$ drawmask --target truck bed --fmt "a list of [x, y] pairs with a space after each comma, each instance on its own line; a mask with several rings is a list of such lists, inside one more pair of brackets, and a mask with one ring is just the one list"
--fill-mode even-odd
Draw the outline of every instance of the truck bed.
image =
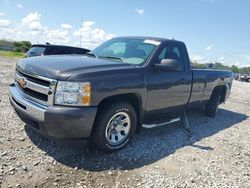
[[209, 99], [213, 91], [216, 86], [225, 85], [227, 86], [230, 91], [232, 80], [232, 72], [228, 71], [219, 70], [205, 69], [192, 69], [192, 76], [193, 82], [191, 95], [189, 103], [190, 106], [201, 103], [206, 103]]

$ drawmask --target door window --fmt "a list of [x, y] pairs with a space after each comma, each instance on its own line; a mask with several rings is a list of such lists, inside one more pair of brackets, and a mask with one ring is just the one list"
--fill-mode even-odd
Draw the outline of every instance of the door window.
[[184, 62], [183, 53], [181, 47], [180, 47], [177, 45], [166, 45], [162, 50], [159, 55], [157, 59], [157, 63], [159, 63], [162, 61], [160, 60], [167, 59], [173, 59], [179, 61], [180, 65], [178, 69], [176, 70], [181, 71], [184, 69]]

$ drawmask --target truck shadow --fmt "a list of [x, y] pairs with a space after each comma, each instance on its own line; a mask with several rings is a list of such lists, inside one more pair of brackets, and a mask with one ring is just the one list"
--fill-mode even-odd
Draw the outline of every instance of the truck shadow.
[[34, 144], [49, 155], [54, 158], [57, 162], [73, 168], [77, 167], [79, 169], [93, 171], [100, 171], [112, 169], [128, 170], [138, 168], [155, 162], [164, 158], [173, 153], [180, 148], [187, 146], [193, 146], [195, 149], [204, 150], [208, 152], [214, 149], [210, 146], [202, 146], [197, 144], [196, 142], [202, 139], [213, 135], [223, 130], [231, 127], [243, 121], [249, 117], [246, 115], [224, 109], [220, 109], [216, 118], [207, 118], [199, 111], [192, 111], [187, 113], [190, 125], [193, 132], [192, 137], [189, 137], [186, 131], [177, 123], [152, 129], [143, 129], [140, 134], [136, 135], [130, 144], [124, 149], [114, 153], [105, 153], [94, 151], [88, 148], [67, 146], [64, 146], [44, 138], [35, 132], [28, 128], [25, 129], [29, 137]]

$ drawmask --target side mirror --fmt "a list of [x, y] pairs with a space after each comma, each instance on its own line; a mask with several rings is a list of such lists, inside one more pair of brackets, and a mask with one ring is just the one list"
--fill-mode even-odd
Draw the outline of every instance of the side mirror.
[[155, 68], [161, 70], [167, 70], [172, 71], [177, 70], [180, 64], [181, 63], [177, 60], [173, 59], [162, 59], [160, 63], [161, 64], [155, 64]]

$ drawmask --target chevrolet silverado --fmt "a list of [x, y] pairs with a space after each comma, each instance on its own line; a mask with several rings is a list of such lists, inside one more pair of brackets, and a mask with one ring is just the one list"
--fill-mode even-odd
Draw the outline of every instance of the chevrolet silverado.
[[161, 38], [145, 37], [117, 37], [105, 42], [86, 55], [74, 56], [69, 55], [34, 57], [20, 60], [16, 66], [14, 83], [10, 85], [10, 102], [21, 119], [30, 127], [45, 136], [59, 140], [77, 140], [81, 139], [88, 140], [96, 149], [107, 151], [113, 151], [123, 148], [131, 139], [135, 133], [139, 131], [141, 127], [154, 127], [151, 125], [163, 125], [169, 122], [179, 121], [182, 113], [191, 107], [204, 106], [205, 115], [214, 117], [220, 104], [226, 101], [230, 93], [233, 75], [230, 71], [205, 70], [191, 69], [189, 56], [185, 44], [179, 41]]

